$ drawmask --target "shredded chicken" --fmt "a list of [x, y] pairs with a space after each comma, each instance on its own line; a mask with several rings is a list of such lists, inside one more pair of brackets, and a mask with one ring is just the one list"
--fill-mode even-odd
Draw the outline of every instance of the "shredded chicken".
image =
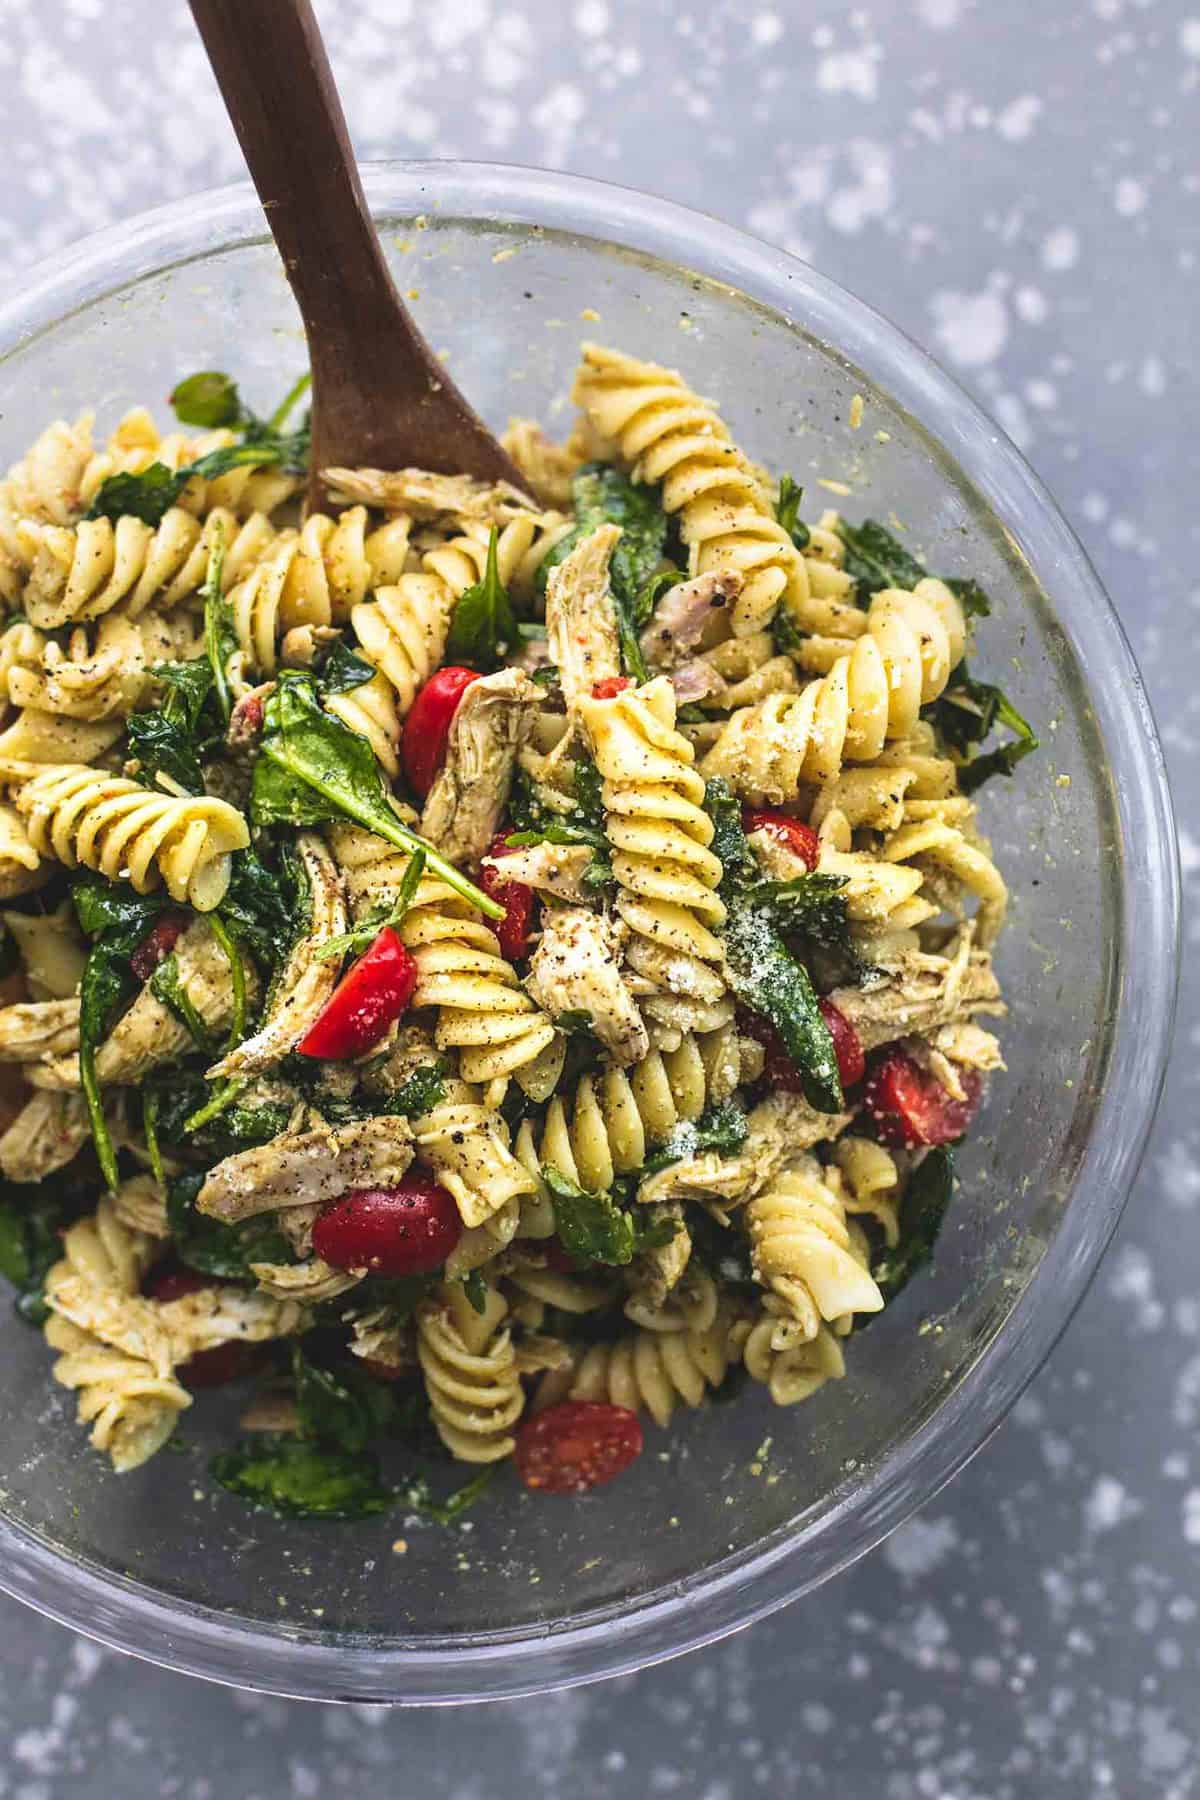
[[34, 1183], [70, 1163], [91, 1135], [86, 1105], [81, 1094], [66, 1092], [38, 1092], [33, 1094], [0, 1138], [0, 1172], [12, 1182]]
[[586, 905], [595, 895], [583, 884], [583, 878], [592, 861], [592, 850], [586, 845], [560, 845], [544, 842], [514, 851], [501, 857], [484, 857], [481, 865], [496, 871], [503, 880], [529, 886], [541, 892], [569, 902]]
[[[101, 1086], [134, 1085], [154, 1068], [175, 1061], [193, 1046], [189, 1030], [152, 991], [147, 982], [96, 1053], [96, 1075]], [[207, 923], [198, 918], [182, 935], [175, 948], [180, 985], [205, 1026], [215, 1032], [227, 1027], [232, 1017], [234, 1001], [230, 963]], [[33, 1086], [52, 1089], [76, 1089], [81, 1085], [77, 1053], [31, 1066], [26, 1073]], [[244, 961], [248, 1000], [252, 1004], [257, 994], [257, 976], [248, 962]]]
[[683, 1278], [691, 1256], [692, 1244], [680, 1201], [670, 1201], [654, 1207], [649, 1223], [656, 1224], [670, 1222], [675, 1226], [674, 1235], [663, 1245], [641, 1251], [630, 1266], [629, 1275], [631, 1292], [650, 1311], [659, 1311]]
[[926, 1034], [943, 1025], [968, 1020], [977, 1012], [998, 1013], [1004, 1010], [989, 954], [972, 949], [973, 930], [969, 925], [959, 933], [951, 956], [930, 955], [918, 950], [905, 950], [886, 981], [867, 988], [849, 987], [836, 990], [830, 998], [856, 1030], [865, 1051], [907, 1035]]
[[663, 594], [641, 636], [641, 648], [648, 661], [660, 669], [667, 670], [684, 661], [706, 640], [712, 641], [716, 621], [726, 618], [743, 585], [742, 576], [734, 569], [704, 573], [678, 583]]
[[525, 984], [532, 998], [553, 1018], [563, 1013], [585, 1012], [591, 1017], [591, 1031], [616, 1063], [627, 1067], [644, 1059], [650, 1048], [648, 1032], [622, 971], [623, 927], [613, 919], [580, 907], [567, 906], [548, 909], [543, 917], [541, 942], [533, 955]]
[[63, 1055], [79, 1048], [80, 1000], [76, 998], [17, 1004], [0, 1009], [0, 1061], [26, 1063]]
[[311, 832], [299, 833], [295, 846], [308, 883], [311, 900], [311, 922], [298, 935], [271, 995], [266, 1017], [258, 1031], [223, 1057], [207, 1073], [209, 1079], [262, 1073], [289, 1053], [322, 1011], [338, 980], [339, 958], [320, 958], [321, 948], [347, 931], [349, 922], [344, 887], [336, 862], [322, 840]]
[[558, 666], [561, 689], [569, 712], [580, 695], [590, 695], [598, 682], [621, 676], [621, 661], [615, 608], [609, 581], [609, 562], [621, 535], [619, 527], [604, 524], [583, 538], [548, 575], [546, 591], [546, 623], [550, 662]]
[[748, 1138], [742, 1149], [730, 1157], [713, 1150], [687, 1157], [642, 1180], [637, 1197], [643, 1204], [675, 1200], [712, 1200], [723, 1208], [738, 1205], [760, 1192], [792, 1157], [818, 1143], [839, 1136], [851, 1122], [851, 1113], [828, 1114], [817, 1112], [801, 1096], [775, 1090], [748, 1114]]
[[680, 664], [669, 671], [669, 677], [679, 706], [694, 704], [706, 699], [724, 701], [727, 691], [727, 685], [722, 677], [709, 662], [701, 657]]
[[542, 690], [519, 670], [508, 668], [474, 682], [465, 692], [451, 725], [445, 761], [428, 795], [421, 818], [421, 833], [450, 860], [456, 863], [478, 862], [493, 838], [510, 791], [517, 756], [532, 727], [533, 715], [542, 700]]
[[487, 483], [467, 475], [446, 475], [413, 468], [396, 471], [331, 467], [321, 472], [332, 502], [338, 506], [362, 504], [389, 513], [407, 513], [420, 520], [454, 522], [479, 521], [488, 524], [506, 524], [516, 513], [530, 510], [531, 498], [509, 482]]
[[197, 1210], [227, 1222], [236, 1222], [259, 1213], [306, 1204], [326, 1202], [353, 1188], [396, 1185], [413, 1159], [412, 1129], [404, 1118], [386, 1115], [330, 1128], [281, 1135], [268, 1144], [231, 1155], [211, 1170], [196, 1200]]

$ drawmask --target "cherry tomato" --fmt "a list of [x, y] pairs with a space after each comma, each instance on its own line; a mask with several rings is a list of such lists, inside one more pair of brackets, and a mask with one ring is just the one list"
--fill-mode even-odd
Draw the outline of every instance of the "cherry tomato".
[[[511, 962], [526, 956], [533, 919], [535, 897], [534, 890], [525, 884], [505, 881], [496, 869], [485, 864], [480, 872], [480, 884], [486, 894], [506, 908], [503, 919], [490, 922], [499, 942], [502, 954]], [[494, 858], [514, 854], [501, 832], [492, 842], [487, 853]]]
[[263, 1362], [265, 1345], [239, 1340], [232, 1340], [198, 1352], [178, 1369], [179, 1380], [187, 1388], [207, 1388], [221, 1386], [246, 1377], [256, 1372]]
[[162, 961], [170, 954], [188, 922], [186, 914], [169, 912], [158, 920], [130, 957], [130, 969], [138, 980], [146, 981]]
[[564, 1401], [527, 1420], [517, 1432], [514, 1456], [517, 1472], [525, 1486], [539, 1492], [577, 1494], [608, 1482], [624, 1471], [643, 1450], [643, 1434], [636, 1413], [624, 1407], [594, 1401]]
[[438, 670], [418, 693], [404, 725], [401, 752], [404, 768], [410, 785], [417, 797], [423, 800], [428, 794], [445, 757], [449, 733], [456, 711], [467, 688], [480, 677], [478, 672], [461, 666], [449, 665]]
[[151, 1272], [144, 1283], [143, 1291], [146, 1296], [160, 1303], [168, 1303], [214, 1285], [213, 1278], [204, 1275], [197, 1271], [177, 1265], [168, 1265]]
[[782, 846], [804, 861], [810, 871], [816, 868], [819, 859], [820, 845], [817, 832], [808, 824], [776, 810], [747, 808], [743, 808], [742, 821], [744, 830], [748, 835], [757, 831], [765, 831]]
[[967, 1099], [956, 1101], [936, 1078], [899, 1047], [892, 1046], [874, 1063], [867, 1077], [863, 1100], [864, 1113], [874, 1125], [880, 1141], [892, 1147], [907, 1148], [942, 1145], [957, 1139], [967, 1129], [982, 1095], [982, 1077], [975, 1071], [966, 1071], [961, 1078]]
[[598, 699], [609, 699], [626, 690], [633, 685], [630, 678], [622, 676], [614, 676], [601, 679], [594, 684], [592, 690], [592, 697]]
[[408, 1365], [391, 1363], [380, 1357], [367, 1357], [361, 1359], [362, 1365], [372, 1377], [377, 1380], [392, 1383], [402, 1380], [410, 1371]]
[[336, 1268], [367, 1268], [390, 1277], [422, 1273], [438, 1269], [458, 1243], [463, 1228], [454, 1198], [425, 1171], [412, 1170], [397, 1185], [384, 1188], [350, 1190], [328, 1206], [318, 1217], [313, 1228], [313, 1244], [317, 1255]]
[[324, 1008], [296, 1047], [301, 1055], [332, 1060], [348, 1060], [367, 1052], [408, 1007], [417, 983], [417, 966], [391, 926], [384, 926], [367, 951], [340, 981]]
[[861, 1081], [865, 1072], [865, 1055], [856, 1028], [830, 999], [819, 997], [818, 1007], [831, 1035], [838, 1064], [840, 1081], [843, 1089], [851, 1088]]

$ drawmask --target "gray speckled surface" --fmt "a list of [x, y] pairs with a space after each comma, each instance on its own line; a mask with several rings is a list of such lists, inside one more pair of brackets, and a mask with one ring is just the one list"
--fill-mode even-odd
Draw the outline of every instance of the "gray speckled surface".
[[[1200, 4], [1193, 0], [875, 0], [861, 6], [632, 0], [325, 0], [319, 6], [362, 152], [478, 156], [554, 164], [652, 189], [746, 225], [811, 259], [935, 348], [1025, 449], [1083, 536], [1133, 636], [1167, 742], [1181, 815], [1185, 877], [1200, 879], [1200, 706], [1191, 672], [1199, 607], [1195, 440]], [[994, 1800], [1200, 1794], [1200, 1445], [1200, 1144], [1192, 1056], [1200, 1037], [1200, 988], [1187, 976], [1174, 1072], [1142, 1180], [1098, 1282], [1048, 1368], [975, 1464], [881, 1550], [815, 1596], [721, 1647], [608, 1686], [454, 1716], [315, 1708], [207, 1688], [104, 1652], [14, 1605], [0, 1602], [0, 1797], [260, 1800], [390, 1790], [442, 1797], [681, 1794], [715, 1800], [750, 1793], [846, 1792], [859, 1800]], [[181, 0], [0, 0], [0, 69], [8, 130], [0, 241], [9, 271], [104, 222], [239, 173], [239, 162]]]

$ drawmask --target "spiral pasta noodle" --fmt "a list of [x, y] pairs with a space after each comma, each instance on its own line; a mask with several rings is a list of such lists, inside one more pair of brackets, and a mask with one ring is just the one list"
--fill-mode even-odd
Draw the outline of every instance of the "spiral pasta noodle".
[[810, 1397], [830, 1379], [842, 1379], [845, 1375], [845, 1358], [837, 1336], [823, 1322], [811, 1338], [799, 1339], [795, 1325], [765, 1310], [752, 1324], [745, 1338], [742, 1354], [744, 1366], [752, 1379], [767, 1386], [773, 1403], [783, 1406], [796, 1404]]
[[814, 1337], [822, 1320], [830, 1321], [851, 1313], [878, 1311], [884, 1303], [875, 1282], [854, 1252], [841, 1200], [823, 1180], [814, 1157], [802, 1157], [778, 1176], [765, 1191], [748, 1201], [745, 1217], [750, 1237], [755, 1278], [779, 1299], [806, 1339]]
[[85, 628], [75, 628], [65, 650], [53, 642], [45, 646], [40, 669], [14, 665], [8, 672], [8, 696], [14, 705], [90, 722], [127, 714], [144, 700], [151, 686], [153, 668], [161, 662], [188, 657], [196, 652], [191, 625], [185, 620], [175, 622], [154, 611], [137, 618], [114, 612], [102, 619], [91, 645]]
[[417, 1310], [417, 1351], [435, 1427], [445, 1446], [461, 1461], [486, 1464], [510, 1456], [514, 1446], [512, 1431], [524, 1408], [524, 1397], [509, 1329], [503, 1325], [508, 1306], [495, 1288], [487, 1288], [483, 1313], [476, 1312], [458, 1284], [444, 1286], [434, 1298], [423, 1303]]
[[604, 1401], [637, 1412], [647, 1412], [658, 1426], [666, 1428], [677, 1406], [699, 1407], [709, 1389], [720, 1386], [732, 1361], [730, 1338], [731, 1318], [723, 1305], [706, 1330], [657, 1331], [637, 1330], [612, 1343], [598, 1343], [585, 1349], [570, 1369], [550, 1371], [538, 1386], [537, 1411], [562, 1399]]
[[970, 819], [974, 810], [965, 800], [907, 802], [904, 825], [884, 838], [878, 854], [883, 861], [904, 865], [918, 857], [926, 865], [932, 864], [962, 890], [975, 895], [978, 901], [977, 940], [984, 949], [993, 943], [1005, 919], [1008, 896], [1007, 885], [996, 866], [985, 843], [962, 828]]
[[[398, 932], [418, 967], [414, 1006], [437, 1006], [436, 1044], [440, 1050], [457, 1050], [462, 1078], [472, 1086], [515, 1075], [533, 1098], [545, 1098], [553, 1088], [562, 1062], [562, 1041], [551, 1020], [524, 994], [515, 971], [502, 955], [494, 932], [455, 892], [436, 879], [424, 875]], [[410, 859], [378, 838], [353, 827], [334, 826], [330, 833], [335, 855], [345, 877], [352, 910], [358, 917], [374, 903], [395, 900]]]
[[675, 727], [675, 699], [669, 680], [661, 676], [641, 688], [628, 690], [610, 699], [580, 698], [579, 709], [603, 782], [606, 833], [613, 848], [613, 872], [618, 884], [617, 911], [629, 929], [626, 963], [647, 989], [642, 1009], [651, 1017], [680, 1029], [714, 1029], [732, 1016], [723, 975], [723, 945], [715, 930], [725, 922], [725, 907], [716, 891], [723, 875], [720, 862], [710, 849], [714, 826], [703, 809], [704, 781], [693, 766], [694, 752]]
[[831, 1160], [841, 1179], [841, 1196], [847, 1213], [870, 1215], [882, 1229], [887, 1245], [893, 1248], [899, 1240], [898, 1208], [902, 1193], [900, 1169], [893, 1154], [881, 1144], [853, 1133], [847, 1133], [831, 1147]]
[[82, 863], [115, 881], [126, 877], [137, 892], [147, 893], [163, 881], [173, 899], [207, 912], [219, 904], [229, 884], [232, 852], [249, 845], [249, 831], [243, 818], [229, 803], [209, 797], [168, 797], [131, 781], [87, 766], [70, 764], [50, 767], [17, 787], [14, 800], [34, 849], [72, 869]]
[[369, 741], [377, 758], [393, 777], [399, 772], [398, 749], [401, 727], [418, 691], [442, 661], [452, 613], [452, 597], [446, 584], [436, 575], [418, 571], [400, 575], [393, 584], [377, 588], [371, 601], [354, 607], [353, 620], [359, 654], [377, 670], [367, 683], [327, 698], [327, 709]]

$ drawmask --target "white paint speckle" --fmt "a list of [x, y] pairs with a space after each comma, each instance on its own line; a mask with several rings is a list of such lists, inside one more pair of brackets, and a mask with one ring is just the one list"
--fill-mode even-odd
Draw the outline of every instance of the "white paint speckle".
[[1048, 233], [1042, 243], [1042, 264], [1048, 271], [1061, 272], [1074, 267], [1078, 259], [1080, 246], [1077, 233], [1070, 226], [1061, 226]]
[[916, 1579], [929, 1574], [960, 1545], [957, 1529], [951, 1518], [927, 1519], [917, 1516], [899, 1527], [887, 1541], [883, 1553], [884, 1559], [895, 1572], [905, 1579]]
[[1016, 98], [1009, 103], [996, 115], [995, 126], [1000, 136], [1012, 143], [1027, 140], [1032, 134], [1043, 109], [1041, 98], [1033, 94], [1026, 94]]
[[937, 341], [952, 363], [959, 367], [979, 368], [995, 360], [1004, 348], [1009, 330], [1007, 309], [1003, 297], [992, 286], [980, 293], [969, 294], [948, 290], [935, 293], [930, 301]]
[[573, 16], [576, 29], [583, 35], [590, 38], [600, 38], [605, 35], [611, 25], [611, 15], [606, 0], [581, 0], [576, 7]]
[[1141, 1503], [1131, 1496], [1122, 1482], [1112, 1475], [1101, 1475], [1095, 1482], [1083, 1505], [1083, 1521], [1085, 1529], [1094, 1534], [1100, 1534], [1114, 1529], [1136, 1516], [1142, 1510]]
[[773, 12], [763, 12], [756, 15], [751, 24], [751, 37], [753, 42], [760, 47], [769, 47], [779, 42], [783, 35], [784, 27], [779, 15]]
[[1180, 22], [1178, 33], [1179, 49], [1188, 57], [1200, 59], [1200, 18], [1188, 18]]
[[1016, 290], [1013, 299], [1014, 309], [1017, 315], [1024, 323], [1035, 325], [1045, 322], [1049, 312], [1048, 303], [1043, 293], [1036, 287], [1029, 285], [1023, 285]]
[[962, 0], [917, 0], [916, 8], [918, 16], [922, 23], [934, 30], [949, 30], [960, 22], [962, 8]]
[[880, 53], [876, 45], [824, 55], [817, 64], [816, 83], [820, 91], [832, 94], [847, 94], [864, 101], [874, 101], [878, 90], [877, 65]]
[[1141, 212], [1147, 204], [1148, 197], [1144, 184], [1131, 177], [1123, 177], [1116, 185], [1114, 192], [1114, 205], [1118, 214], [1124, 217], [1131, 217]]
[[1181, 1508], [1182, 1518], [1182, 1531], [1184, 1539], [1187, 1543], [1200, 1546], [1200, 1488], [1193, 1488], [1184, 1495]]

